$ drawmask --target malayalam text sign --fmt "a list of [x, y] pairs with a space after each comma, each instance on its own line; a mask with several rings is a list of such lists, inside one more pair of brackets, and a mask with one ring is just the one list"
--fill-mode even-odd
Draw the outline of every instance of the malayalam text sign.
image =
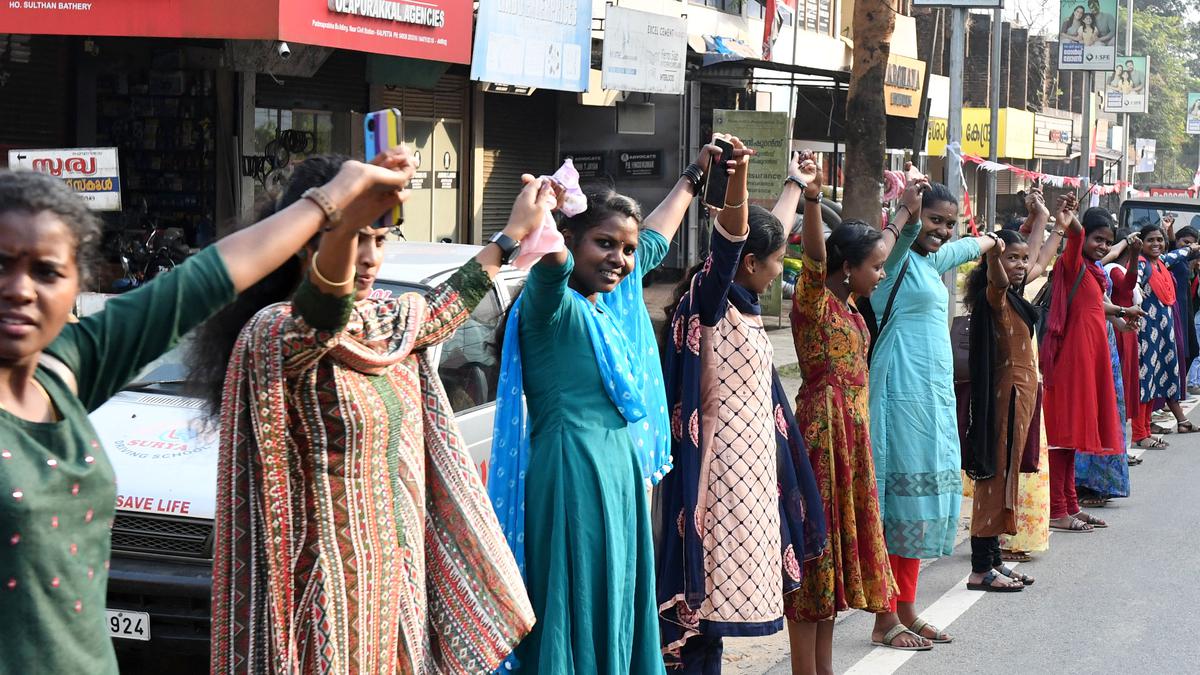
[[1148, 109], [1149, 85], [1149, 61], [1147, 56], [1127, 56], [1118, 58], [1115, 69], [1105, 82], [1104, 105], [1106, 111], [1112, 113], [1145, 113]]
[[121, 199], [117, 148], [75, 148], [69, 149], [9, 150], [9, 168], [16, 170], [26, 170], [42, 172], [62, 179], [83, 199], [92, 211], [121, 211]]
[[729, 134], [737, 137], [748, 147], [757, 151], [756, 156], [749, 162], [748, 191], [752, 202], [773, 205], [780, 195], [787, 172], [790, 149], [790, 136], [786, 113], [759, 111], [713, 110], [713, 128], [715, 132]]
[[608, 6], [606, 14], [603, 47], [602, 76], [602, 89], [610, 90], [683, 95], [684, 91], [687, 42], [686, 19], [666, 16], [613, 6]]
[[578, 92], [587, 91], [591, 57], [591, 2], [584, 0], [563, 0], [559, 2], [527, 2], [523, 0], [491, 0], [480, 3], [472, 58], [471, 80]]
[[1112, 71], [1116, 63], [1117, 36], [1117, 0], [1060, 0], [1060, 10], [1058, 35], [1059, 45], [1059, 70]]

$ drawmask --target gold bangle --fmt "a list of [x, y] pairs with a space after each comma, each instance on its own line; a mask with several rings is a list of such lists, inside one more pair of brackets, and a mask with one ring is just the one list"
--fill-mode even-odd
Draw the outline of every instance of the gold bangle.
[[345, 281], [340, 283], [336, 283], [329, 280], [320, 273], [317, 267], [317, 260], [319, 255], [319, 251], [313, 254], [310, 265], [311, 271], [317, 280], [329, 287], [338, 288], [350, 285], [354, 282], [356, 276], [354, 271], [351, 272], [351, 276]]
[[726, 209], [737, 209], [741, 208], [745, 206], [748, 200], [748, 194], [740, 203], [734, 204], [730, 204], [726, 202], [723, 208]]

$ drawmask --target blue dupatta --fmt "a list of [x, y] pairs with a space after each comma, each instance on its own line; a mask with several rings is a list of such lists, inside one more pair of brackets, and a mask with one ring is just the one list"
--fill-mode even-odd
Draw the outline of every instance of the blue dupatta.
[[[656, 388], [653, 372], [643, 366], [645, 351], [625, 332], [626, 316], [640, 317], [635, 303], [641, 302], [640, 276], [631, 273], [609, 296], [595, 305], [573, 289], [567, 289], [567, 296], [588, 318], [589, 334], [600, 372], [610, 399], [626, 420], [645, 479], [656, 483], [669, 467], [670, 440], [665, 398], [660, 379]], [[522, 297], [518, 297], [510, 310], [502, 347], [492, 451], [487, 488], [501, 527], [523, 576], [525, 572], [524, 532], [525, 528], [525, 479], [529, 460], [530, 432], [524, 392], [519, 330]], [[636, 341], [640, 335], [635, 323], [633, 332]], [[649, 324], [644, 308], [640, 315]], [[651, 344], [656, 358], [658, 348]]]

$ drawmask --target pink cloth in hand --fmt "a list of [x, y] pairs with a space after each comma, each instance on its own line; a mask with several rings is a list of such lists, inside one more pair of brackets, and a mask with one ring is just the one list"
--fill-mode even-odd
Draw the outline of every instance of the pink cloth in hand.
[[[520, 252], [513, 264], [520, 269], [529, 269], [544, 255], [561, 251], [564, 247], [564, 240], [550, 212], [556, 206], [556, 199], [552, 191], [539, 196], [547, 210], [541, 225], [522, 241]], [[542, 178], [554, 181], [565, 189], [564, 202], [560, 212], [569, 217], [577, 215], [587, 210], [587, 201], [579, 185], [579, 174], [569, 157], [552, 176]]]

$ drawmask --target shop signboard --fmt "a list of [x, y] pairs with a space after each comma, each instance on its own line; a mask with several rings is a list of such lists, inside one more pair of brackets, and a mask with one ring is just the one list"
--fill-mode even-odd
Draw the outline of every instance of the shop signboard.
[[988, 8], [993, 9], [1004, 7], [1004, 0], [913, 0], [913, 6], [940, 7]]
[[930, 118], [928, 124], [926, 146], [926, 154], [931, 157], [941, 157], [945, 155], [948, 132], [948, 120], [940, 118]]
[[1040, 114], [1035, 114], [1034, 157], [1045, 159], [1066, 159], [1069, 155], [1074, 133], [1074, 123], [1072, 119]]
[[[998, 150], [998, 157], [1017, 159], [1032, 159], [1034, 147], [1035, 117], [1033, 113], [1010, 108], [1004, 108], [999, 111]], [[986, 158], [990, 155], [991, 132], [990, 108], [965, 108], [962, 113], [963, 127], [962, 149], [964, 153]]]
[[651, 178], [662, 177], [662, 158], [663, 152], [659, 150], [645, 150], [639, 151], [632, 150], [619, 152], [618, 172], [620, 177], [629, 178]]
[[564, 160], [570, 158], [581, 179], [591, 179], [605, 176], [605, 153], [594, 151], [584, 152], [565, 152], [560, 157], [559, 164], [561, 165]]
[[1148, 111], [1149, 86], [1149, 61], [1147, 56], [1126, 56], [1118, 59], [1115, 69], [1107, 78], [1105, 83], [1104, 98], [1105, 110], [1110, 113], [1144, 113]]
[[687, 43], [686, 19], [612, 6], [608, 6], [605, 15], [602, 70], [602, 88], [608, 90], [683, 95], [685, 87], [685, 79]]
[[1117, 0], [1060, 0], [1060, 10], [1058, 37], [1059, 41], [1058, 66], [1060, 70], [1112, 71], [1117, 61]]
[[472, 0], [258, 0], [249, 3], [242, 0], [98, 0], [79, 2], [31, 0], [0, 1], [0, 27], [11, 33], [68, 35], [278, 40], [380, 54], [466, 64], [471, 58]]
[[752, 203], [773, 204], [780, 195], [787, 172], [790, 149], [790, 137], [787, 114], [780, 112], [729, 110], [713, 110], [713, 131], [737, 136], [747, 147], [753, 148], [758, 152], [749, 166], [748, 189]]
[[117, 148], [104, 148], [95, 148], [10, 150], [8, 155], [9, 169], [39, 171], [62, 179], [83, 199], [92, 211], [121, 211], [121, 191]]
[[1188, 134], [1200, 135], [1200, 93], [1189, 93], [1187, 99], [1187, 106], [1186, 129]]
[[896, 54], [890, 54], [888, 60], [884, 85], [886, 115], [914, 119], [920, 116], [922, 98], [926, 62]]
[[587, 90], [591, 58], [591, 19], [592, 3], [584, 0], [566, 0], [562, 2], [527, 2], [519, 0], [492, 0], [479, 3], [471, 73], [472, 80], [558, 90], [582, 92]]

